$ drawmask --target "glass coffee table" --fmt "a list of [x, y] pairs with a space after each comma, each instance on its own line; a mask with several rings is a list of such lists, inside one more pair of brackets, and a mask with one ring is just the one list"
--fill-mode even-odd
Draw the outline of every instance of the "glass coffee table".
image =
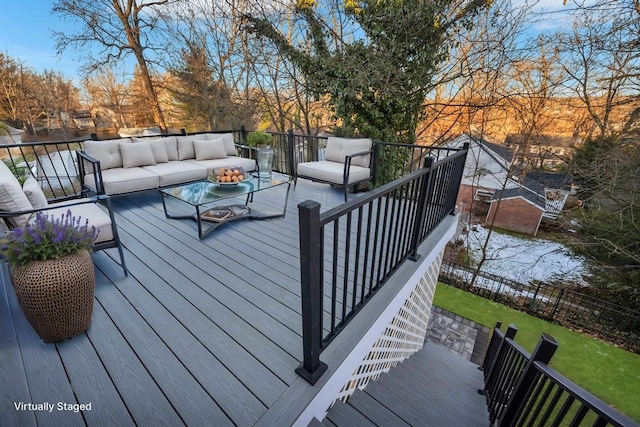
[[[206, 180], [160, 190], [165, 217], [175, 219], [192, 219], [197, 222], [199, 239], [203, 239], [223, 224], [242, 219], [259, 219], [284, 218], [286, 211], [292, 179], [287, 175], [274, 176], [269, 179], [259, 178], [255, 176], [238, 183], [213, 183]], [[254, 193], [287, 184], [287, 188], [282, 212], [268, 213], [259, 212], [249, 207], [249, 202], [253, 200]], [[170, 214], [167, 209], [166, 197], [176, 199], [195, 207], [195, 214], [187, 215], [178, 215]], [[235, 197], [245, 197], [244, 204], [230, 204], [221, 206], [219, 202]]]

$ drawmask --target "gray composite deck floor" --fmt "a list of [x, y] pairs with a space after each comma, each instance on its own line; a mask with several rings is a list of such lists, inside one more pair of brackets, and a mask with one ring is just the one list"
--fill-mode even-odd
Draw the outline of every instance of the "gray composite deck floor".
[[[57, 344], [44, 344], [25, 319], [11, 287], [6, 266], [2, 266], [0, 288], [0, 426], [157, 425], [230, 425], [247, 426], [258, 424], [274, 406], [282, 412], [284, 394], [298, 378], [294, 371], [300, 362], [302, 350], [300, 300], [297, 203], [309, 199], [319, 201], [324, 211], [342, 202], [342, 192], [324, 185], [301, 181], [290, 194], [286, 218], [261, 221], [239, 221], [223, 226], [202, 241], [198, 239], [195, 221], [165, 219], [159, 194], [151, 193], [114, 199], [117, 221], [130, 274], [127, 278], [116, 263], [118, 253], [112, 249], [95, 253], [96, 279], [95, 301], [91, 327], [87, 332]], [[286, 185], [257, 193], [252, 206], [262, 212], [282, 209]], [[55, 405], [52, 411], [15, 409], [21, 403]], [[59, 410], [58, 404], [91, 404], [91, 409], [78, 412]], [[173, 200], [171, 208], [190, 212], [186, 205]]]

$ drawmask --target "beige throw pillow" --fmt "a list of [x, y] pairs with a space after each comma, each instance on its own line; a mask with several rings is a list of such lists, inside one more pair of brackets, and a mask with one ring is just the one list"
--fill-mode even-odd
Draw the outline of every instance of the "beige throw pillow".
[[227, 155], [222, 137], [211, 140], [194, 140], [193, 144], [195, 152], [195, 156], [196, 160], [207, 160], [227, 158]]
[[29, 176], [25, 181], [23, 185], [23, 190], [25, 194], [30, 202], [33, 208], [37, 209], [42, 208], [48, 206], [48, 202], [46, 197], [41, 187], [37, 181], [33, 176]]
[[133, 138], [133, 143], [135, 144], [143, 142], [148, 142], [150, 145], [152, 150], [155, 163], [167, 163], [169, 160], [167, 149], [165, 142], [159, 139], [149, 139]]
[[131, 143], [124, 143], [120, 144], [120, 148], [122, 156], [123, 168], [129, 168], [143, 166], [155, 165], [156, 164], [150, 142], [145, 141], [133, 144]]
[[[9, 169], [4, 162], [0, 161], [0, 210], [7, 212], [14, 212], [32, 210], [33, 208], [29, 200], [23, 191], [18, 180]], [[9, 221], [13, 226], [22, 227], [26, 225], [31, 216], [30, 214], [26, 214], [10, 218]]]

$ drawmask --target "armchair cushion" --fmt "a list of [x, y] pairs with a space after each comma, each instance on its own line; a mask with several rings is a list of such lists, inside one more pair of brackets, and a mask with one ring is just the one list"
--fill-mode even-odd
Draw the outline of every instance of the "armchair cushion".
[[63, 201], [64, 202], [53, 203], [48, 206], [53, 208], [42, 212], [48, 216], [59, 217], [65, 215], [68, 210], [71, 210], [73, 216], [80, 217], [83, 224], [85, 220], [88, 220], [89, 227], [94, 226], [98, 229], [99, 233], [96, 240], [97, 243], [113, 240], [114, 238], [111, 219], [108, 213], [103, 210], [98, 203], [86, 203], [69, 206], [69, 202]]
[[141, 166], [155, 165], [156, 163], [151, 146], [150, 141], [145, 141], [133, 144], [131, 143], [121, 143], [120, 148], [122, 156], [123, 168], [131, 168]]
[[[297, 167], [297, 174], [301, 176], [332, 183], [339, 184], [343, 184], [344, 164], [333, 161], [318, 161], [312, 162], [299, 163]], [[359, 167], [352, 164], [350, 168], [349, 178], [347, 183], [350, 184], [368, 180], [372, 174], [370, 168]]]
[[[325, 153], [325, 159], [328, 161], [338, 162], [344, 164], [346, 156], [369, 150], [371, 149], [372, 143], [371, 139], [365, 138], [357, 139], [334, 137], [328, 137]], [[369, 168], [370, 164], [370, 155], [363, 155], [352, 159], [351, 165], [359, 166], [365, 168]]]
[[23, 190], [25, 194], [29, 200], [33, 208], [37, 208], [35, 209], [46, 207], [48, 203], [47, 199], [41, 187], [33, 176], [29, 176], [25, 181], [23, 185]]
[[[0, 210], [7, 212], [12, 212], [32, 210], [33, 207], [24, 192], [18, 180], [5, 163], [0, 161]], [[31, 215], [27, 214], [13, 217], [8, 219], [12, 226], [21, 227], [26, 225]]]

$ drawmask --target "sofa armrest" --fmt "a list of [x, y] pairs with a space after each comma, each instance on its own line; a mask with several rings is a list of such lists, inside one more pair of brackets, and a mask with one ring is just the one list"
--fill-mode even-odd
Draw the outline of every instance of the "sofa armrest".
[[[94, 192], [100, 195], [105, 194], [104, 186], [100, 161], [89, 155], [79, 150], [77, 152], [78, 158], [78, 162], [82, 194], [90, 194]], [[88, 173], [93, 174], [96, 186], [95, 190], [86, 185], [84, 178]], [[87, 173], [87, 165], [90, 169]]]

